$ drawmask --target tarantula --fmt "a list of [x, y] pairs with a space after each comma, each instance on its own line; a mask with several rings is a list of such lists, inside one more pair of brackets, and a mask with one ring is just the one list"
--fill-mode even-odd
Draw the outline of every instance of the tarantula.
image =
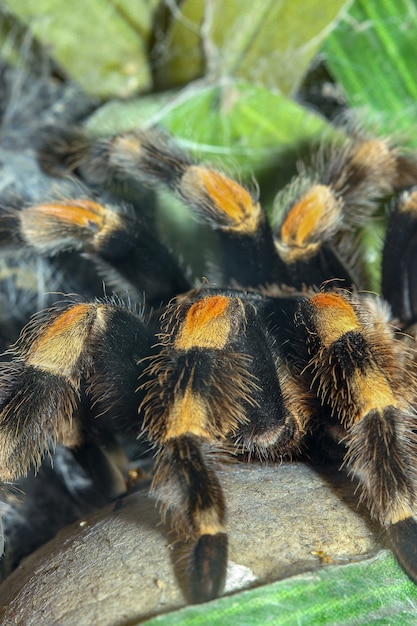
[[[417, 314], [417, 291], [414, 285], [417, 193], [411, 189], [417, 180], [417, 159], [381, 139], [354, 137], [277, 197], [272, 227], [256, 194], [223, 173], [197, 162], [160, 129], [151, 128], [96, 140], [80, 137], [65, 144], [66, 188], [58, 194], [37, 190], [35, 197], [20, 203], [15, 197], [2, 211], [2, 241], [49, 257], [71, 250], [88, 257], [131, 286], [131, 298], [144, 291], [146, 301], [139, 312], [115, 298], [62, 302], [31, 318], [0, 367], [0, 480], [12, 481], [39, 466], [45, 453], [57, 443], [68, 446], [107, 498], [116, 498], [126, 491], [125, 477], [104, 446], [126, 422], [155, 449], [156, 467], [151, 487], [179, 536], [189, 540], [189, 595], [194, 602], [203, 602], [222, 593], [227, 561], [226, 503], [215, 468], [228, 456], [286, 459], [312, 452], [324, 460], [332, 447], [342, 451], [344, 468], [358, 477], [369, 511], [384, 526], [403, 569], [417, 582], [416, 532], [417, 502], [416, 374], [413, 325]], [[165, 185], [217, 231], [223, 276], [217, 285], [204, 282], [198, 288], [153, 231], [152, 219], [124, 204], [108, 202], [103, 188], [110, 177], [135, 179], [147, 187]], [[382, 298], [366, 292], [366, 278], [355, 241], [356, 228], [369, 220], [378, 201], [399, 192], [398, 201], [391, 211], [383, 253]]]

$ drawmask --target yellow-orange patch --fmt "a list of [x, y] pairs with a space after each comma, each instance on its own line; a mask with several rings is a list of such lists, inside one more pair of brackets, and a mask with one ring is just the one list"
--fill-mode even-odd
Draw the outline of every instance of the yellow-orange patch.
[[186, 323], [190, 333], [202, 325], [215, 319], [223, 315], [229, 306], [229, 299], [225, 296], [215, 296], [213, 297], [205, 298], [198, 301], [191, 306], [186, 317]]
[[44, 335], [44, 339], [47, 340], [57, 333], [67, 333], [69, 329], [79, 326], [80, 322], [84, 319], [91, 309], [91, 305], [87, 304], [79, 304], [72, 307], [59, 316]]
[[198, 528], [198, 533], [201, 535], [214, 535], [220, 533], [225, 533], [226, 529], [219, 519], [219, 515], [214, 507], [212, 508], [199, 511], [195, 524]]
[[223, 295], [203, 298], [192, 305], [188, 311], [185, 318], [180, 327], [174, 343], [175, 348], [186, 350], [194, 347], [220, 349], [226, 344], [229, 335], [231, 323], [230, 308], [231, 300]]
[[80, 304], [70, 308], [55, 319], [50, 326], [46, 327], [42, 335], [34, 341], [28, 352], [27, 364], [63, 376], [69, 375], [84, 348], [84, 342], [90, 330], [91, 315], [96, 312], [96, 306], [87, 304]]
[[358, 402], [363, 407], [362, 414], [364, 416], [372, 410], [382, 410], [387, 407], [396, 405], [397, 401], [387, 380], [378, 370], [371, 369], [370, 371], [357, 377], [356, 386], [357, 384]]
[[281, 228], [280, 237], [283, 244], [290, 246], [295, 246], [302, 247], [308, 245], [312, 237], [316, 240], [321, 232], [325, 229], [329, 222], [329, 218], [333, 217], [332, 213], [339, 207], [330, 188], [324, 185], [315, 185], [301, 196], [299, 200], [289, 211]]
[[360, 143], [356, 146], [352, 155], [351, 162], [354, 165], [359, 168], [364, 166], [371, 171], [373, 170], [381, 175], [391, 174], [395, 167], [395, 160], [386, 141], [378, 139], [370, 139]]
[[331, 308], [342, 311], [346, 314], [350, 315], [356, 318], [352, 307], [348, 301], [342, 296], [336, 293], [327, 292], [320, 292], [312, 297], [310, 301], [314, 306], [320, 309], [327, 308]]
[[71, 223], [79, 227], [84, 228], [89, 227], [95, 223], [97, 228], [101, 228], [103, 224], [105, 213], [105, 208], [95, 202], [87, 200], [78, 200], [71, 202], [59, 203], [61, 202], [46, 203], [32, 207], [28, 210], [34, 211], [38, 214], [60, 221]]
[[187, 434], [192, 434], [197, 436], [206, 438], [209, 436], [207, 428], [207, 409], [205, 404], [199, 395], [193, 393], [190, 388], [187, 388], [184, 395], [175, 397], [173, 404], [166, 418], [166, 423], [165, 440], [178, 437]]
[[314, 320], [317, 332], [322, 342], [325, 346], [329, 346], [347, 332], [361, 330], [361, 328], [353, 308], [347, 300], [343, 296], [333, 293], [318, 293], [310, 299], [310, 302], [316, 309]]
[[191, 176], [196, 176], [196, 183], [203, 187], [213, 204], [216, 211], [224, 214], [230, 219], [231, 223], [227, 226], [235, 231], [249, 234], [255, 231], [258, 225], [262, 215], [259, 203], [254, 203], [252, 196], [249, 192], [235, 181], [220, 173], [201, 166], [193, 166], [191, 169]]
[[415, 511], [408, 500], [406, 498], [402, 498], [391, 508], [394, 510], [390, 511], [389, 519], [389, 523], [394, 524], [403, 521], [407, 519], [414, 519], [415, 515]]

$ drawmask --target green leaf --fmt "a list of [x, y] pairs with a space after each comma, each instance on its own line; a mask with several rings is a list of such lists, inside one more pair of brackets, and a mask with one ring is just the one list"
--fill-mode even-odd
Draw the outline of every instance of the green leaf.
[[225, 2], [208, 2], [204, 0], [186, 0], [172, 14], [164, 42], [158, 57], [158, 73], [160, 84], [165, 87], [184, 83], [206, 73], [210, 78], [217, 80], [225, 77], [243, 80], [277, 89], [287, 95], [295, 92], [325, 36], [335, 25], [341, 10], [350, 5], [350, 0], [304, 0], [301, 14], [299, 3], [282, 0], [229, 0]]
[[136, 0], [132, 3], [107, 0], [29, 0], [5, 0], [3, 4], [26, 25], [33, 37], [45, 47], [62, 69], [88, 92], [101, 98], [106, 98], [113, 95], [125, 97], [151, 86], [151, 80], [147, 57], [146, 46], [151, 33], [151, 19], [155, 1]]
[[100, 135], [156, 123], [173, 133], [181, 142], [204, 158], [231, 156], [243, 167], [258, 169], [274, 159], [276, 155], [303, 143], [317, 141], [330, 126], [321, 116], [309, 111], [290, 99], [261, 87], [242, 82], [225, 81], [212, 85], [196, 84], [191, 88], [175, 94], [142, 98], [130, 103], [114, 102], [102, 107], [89, 121], [87, 129], [91, 134]]
[[153, 55], [156, 59], [155, 68], [156, 81], [162, 90], [173, 86], [185, 84], [203, 75], [205, 71], [204, 51], [201, 42], [201, 32], [206, 6], [206, 0], [184, 0], [178, 7], [176, 3], [167, 3], [169, 8], [166, 12], [166, 19], [167, 23], [161, 43], [157, 42]]
[[365, 626], [373, 624], [389, 626], [412, 626], [416, 625], [417, 605], [417, 588], [400, 570], [391, 554], [383, 552], [374, 558], [357, 564], [325, 568], [313, 574], [298, 576], [266, 586], [222, 598], [205, 605], [194, 606], [158, 617], [145, 622], [146, 626], [199, 626], [206, 623], [212, 626], [227, 626], [237, 624], [244, 626], [266, 625], [273, 626]]
[[287, 95], [293, 94], [299, 86], [313, 58], [327, 33], [335, 26], [341, 10], [351, 4], [345, 0], [305, 0], [302, 4], [285, 0], [233, 0], [226, 3], [214, 3], [207, 35], [211, 45], [206, 47], [212, 57], [211, 64], [216, 66], [215, 73], [219, 75], [229, 75], [276, 89]]
[[[377, 2], [370, 0], [355, 0], [349, 12], [326, 41], [323, 50], [326, 62], [336, 80], [341, 84], [351, 107], [365, 107], [365, 114], [371, 118], [381, 134], [408, 130], [417, 123], [417, 35], [417, 3], [413, 0], [384, 0]], [[413, 145], [417, 143], [416, 139], [408, 137]]]

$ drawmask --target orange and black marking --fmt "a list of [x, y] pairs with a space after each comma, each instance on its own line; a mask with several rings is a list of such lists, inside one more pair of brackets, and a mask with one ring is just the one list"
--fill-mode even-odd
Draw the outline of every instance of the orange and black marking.
[[[193, 601], [203, 601], [214, 597], [224, 585], [227, 551], [224, 498], [216, 472], [218, 453], [225, 453], [234, 448], [268, 458], [276, 458], [298, 453], [310, 414], [307, 408], [309, 392], [289, 380], [289, 375], [274, 348], [275, 343], [258, 319], [258, 312], [250, 301], [222, 293], [200, 294], [194, 291], [195, 302], [185, 297], [174, 301], [164, 317], [161, 339], [161, 353], [149, 361], [140, 390], [145, 394], [140, 410], [144, 414], [143, 428], [158, 450], [157, 469], [152, 486], [164, 510], [172, 513], [174, 527], [183, 535], [195, 541], [189, 560], [194, 576], [191, 583]], [[296, 398], [302, 393], [304, 398], [296, 405]], [[280, 378], [285, 379], [281, 390]]]
[[237, 325], [244, 325], [245, 317], [243, 303], [238, 299], [220, 295], [203, 298], [192, 304], [178, 330], [174, 342], [174, 347], [178, 350], [188, 350], [196, 348], [221, 349], [225, 347], [231, 334], [235, 331]]
[[286, 279], [285, 267], [275, 250], [271, 229], [258, 199], [243, 186], [224, 174], [204, 166], [192, 165], [187, 168], [177, 186], [177, 190], [183, 201], [191, 206], [218, 231], [224, 276], [224, 280], [228, 283], [233, 281], [242, 286], [255, 287]]
[[187, 434], [170, 439], [161, 449], [157, 462], [157, 467], [152, 486], [161, 503], [163, 510], [170, 509], [174, 526], [181, 536], [193, 541], [188, 565], [193, 573], [191, 581], [190, 595], [194, 602], [202, 602], [212, 599], [222, 592], [224, 586], [227, 562], [227, 538], [225, 516], [225, 503], [222, 488], [216, 473], [215, 459], [213, 455], [215, 448], [211, 448], [206, 439], [191, 434]]
[[275, 253], [284, 267], [282, 274], [286, 282], [299, 289], [309, 286], [319, 287], [324, 281], [343, 281], [344, 286], [354, 285], [353, 263], [343, 257], [343, 246], [338, 246], [335, 237], [344, 227], [343, 200], [330, 185], [312, 181], [309, 187], [307, 179], [301, 189], [294, 189], [298, 197], [287, 206], [286, 196], [276, 198], [276, 207], [283, 205], [280, 211], [282, 216], [274, 232], [274, 243]]
[[125, 227], [123, 215], [107, 205], [103, 205], [89, 199], [80, 198], [70, 201], [60, 202], [56, 201], [27, 207], [19, 213], [20, 231], [26, 242], [40, 251], [52, 251], [56, 249], [77, 248], [88, 245], [95, 250], [99, 250], [116, 232], [123, 231]]
[[353, 190], [360, 188], [380, 197], [392, 191], [395, 185], [397, 167], [395, 149], [392, 148], [386, 140], [377, 138], [364, 139], [356, 141], [349, 147], [338, 183], [348, 185]]
[[290, 207], [284, 218], [276, 239], [276, 244], [279, 255], [288, 263], [293, 263], [298, 260], [307, 260], [312, 256], [316, 254], [322, 243], [331, 238], [339, 226], [342, 218], [341, 209], [341, 202], [335, 195], [329, 186], [316, 184], [302, 194], [298, 201]]
[[136, 288], [146, 291], [148, 303], [159, 305], [162, 301], [167, 302], [176, 294], [188, 290], [190, 286], [182, 270], [172, 257], [170, 252], [149, 229], [145, 223], [139, 222], [133, 210], [127, 208], [119, 209], [111, 205], [97, 202], [87, 198], [81, 198], [60, 202], [56, 201], [29, 206], [18, 213], [18, 231], [21, 238], [38, 252], [49, 254], [65, 250], [74, 250], [86, 252], [91, 258], [109, 263], [127, 283], [127, 288]]
[[105, 323], [100, 305], [88, 304], [77, 304], [53, 316], [48, 317], [47, 322], [28, 333], [24, 334], [25, 358], [27, 365], [49, 372], [53, 374], [66, 377], [75, 382], [78, 377], [78, 372], [83, 368], [80, 364], [83, 360], [93, 327], [99, 328], [103, 333]]
[[[142, 386], [145, 396], [141, 409], [144, 415], [144, 428], [159, 450], [153, 488], [159, 499], [163, 510], [169, 509], [172, 513], [174, 525], [183, 536], [192, 538], [194, 544], [190, 556], [190, 564], [194, 573], [191, 592], [194, 601], [204, 601], [216, 596], [224, 585], [227, 557], [227, 541], [224, 498], [216, 471], [218, 453], [224, 453], [231, 449], [230, 439], [235, 437], [243, 442], [249, 440], [250, 432], [256, 445], [266, 447], [270, 438], [273, 447], [283, 427], [272, 408], [279, 386], [273, 358], [270, 354], [266, 365], [267, 347], [258, 341], [258, 334], [263, 342], [268, 341], [253, 318], [256, 314], [254, 307], [238, 298], [221, 294], [205, 295], [192, 302], [181, 299], [179, 303], [173, 303], [164, 319], [161, 354], [151, 360], [145, 376], [148, 380]], [[271, 368], [270, 375], [265, 377], [265, 387], [258, 386], [264, 375], [258, 367]], [[265, 406], [268, 412], [264, 420], [257, 420]], [[269, 423], [272, 433], [271, 438], [266, 433]]]
[[58, 442], [76, 451], [78, 460], [89, 467], [94, 456], [96, 469], [89, 473], [105, 495], [120, 493], [122, 486], [119, 472], [113, 471], [112, 464], [90, 439], [89, 425], [84, 418], [86, 411], [98, 415], [111, 409], [119, 398], [121, 384], [130, 383], [132, 393], [125, 396], [121, 406], [125, 416], [129, 411], [136, 416], [138, 399], [134, 393], [138, 374], [138, 350], [149, 352], [154, 339], [153, 334], [138, 316], [115, 304], [103, 301], [92, 304], [72, 304], [56, 308], [34, 317], [22, 332], [18, 341], [9, 351], [15, 355], [14, 361], [4, 364], [1, 375], [2, 395], [0, 406], [0, 452], [0, 480], [12, 480], [27, 472], [30, 466], [38, 468], [45, 453]]
[[[403, 568], [417, 581], [417, 447], [415, 331], [406, 339], [391, 327], [389, 308], [359, 290], [366, 287], [366, 268], [355, 235], [369, 221], [378, 202], [407, 187], [392, 213], [384, 250], [383, 292], [402, 330], [417, 324], [417, 191], [417, 158], [403, 153], [386, 140], [364, 137], [356, 128], [339, 151], [319, 152], [314, 172], [303, 167], [303, 175], [278, 197], [276, 227], [273, 234], [260, 204], [257, 191], [210, 166], [202, 165], [161, 131], [152, 128], [97, 140], [79, 137], [62, 157], [74, 171], [74, 182], [54, 190], [28, 207], [26, 199], [14, 197], [2, 223], [0, 239], [21, 249], [28, 246], [31, 258], [48, 257], [45, 264], [67, 275], [56, 283], [63, 286], [78, 253], [87, 266], [85, 285], [96, 271], [139, 304], [144, 293], [149, 314], [138, 315], [114, 299], [58, 306], [33, 318], [9, 352], [14, 358], [0, 367], [0, 480], [11, 480], [39, 465], [50, 447], [63, 442], [105, 496], [113, 499], [124, 492], [127, 458], [114, 462], [117, 440], [126, 436], [124, 425], [140, 430], [155, 453], [156, 465], [152, 486], [164, 513], [169, 511], [181, 539], [189, 540], [189, 594], [194, 602], [206, 601], [220, 594], [225, 584], [227, 557], [226, 506], [218, 470], [220, 461], [231, 457], [279, 460], [307, 456], [321, 461], [332, 446], [348, 471], [355, 474], [372, 516], [386, 527]], [[216, 263], [222, 272], [219, 290], [207, 286], [191, 291], [187, 275], [160, 241], [155, 229], [151, 194], [135, 195], [140, 187], [166, 187], [216, 231]], [[98, 196], [101, 184], [117, 196], [129, 178], [134, 192], [133, 205], [112, 206]], [[63, 130], [60, 149], [72, 132]]]
[[135, 130], [120, 134], [110, 139], [107, 144], [108, 160], [110, 167], [125, 174], [130, 174], [143, 181], [146, 185], [156, 186], [165, 185], [175, 191], [179, 181], [189, 166], [194, 165], [194, 160], [187, 152], [179, 147], [168, 134], [153, 128], [150, 132]]
[[345, 424], [350, 426], [360, 420], [372, 410], [379, 410], [396, 404], [395, 396], [389, 378], [383, 367], [382, 361], [375, 352], [373, 338], [368, 335], [366, 326], [362, 323], [357, 311], [357, 304], [350, 296], [332, 292], [321, 292], [311, 298], [303, 305], [304, 323], [308, 330], [308, 342], [310, 346], [311, 362], [310, 366], [318, 385], [318, 395], [325, 401], [330, 401], [335, 411], [342, 417]]
[[[256, 194], [223, 173], [204, 165], [199, 165], [192, 156], [173, 142], [170, 136], [156, 129], [147, 132], [129, 131], [105, 140], [86, 142], [81, 151], [79, 159], [87, 169], [92, 180], [103, 182], [111, 171], [116, 176], [131, 176], [148, 187], [166, 186], [188, 205], [206, 222], [218, 230], [224, 264], [224, 277], [227, 282], [234, 281], [243, 286], [254, 287], [285, 279], [285, 265], [276, 253], [271, 230]], [[154, 279], [159, 280], [163, 273], [162, 269]]]
[[69, 224], [85, 229], [89, 228], [93, 231], [102, 230], [105, 220], [105, 208], [96, 202], [86, 199], [79, 199], [72, 202], [67, 201], [63, 202], [55, 202], [45, 203], [29, 207], [22, 212], [21, 222], [24, 230], [29, 230], [29, 226], [25, 226], [31, 218], [36, 221], [37, 217], [40, 220], [45, 219], [45, 225], [52, 220], [60, 223]]
[[151, 360], [146, 372], [151, 381], [143, 384], [147, 391], [143, 406], [145, 417], [144, 425], [156, 443], [161, 444], [174, 437], [189, 433], [209, 440], [224, 439], [227, 434], [234, 431], [239, 423], [246, 419], [243, 405], [249, 397], [254, 384], [247, 370], [247, 358], [233, 349], [233, 343], [240, 332], [244, 332], [246, 317], [245, 309], [240, 299], [219, 295], [202, 297], [193, 303], [178, 305], [174, 302], [166, 314], [161, 337], [164, 347], [161, 354]]
[[219, 228], [225, 231], [243, 235], [251, 235], [257, 231], [264, 216], [259, 203], [252, 196], [247, 190], [235, 181], [221, 173], [203, 166], [194, 165], [189, 167], [185, 172], [179, 186], [179, 192], [185, 201], [194, 206], [211, 220]]
[[152, 487], [161, 502], [163, 510], [168, 509], [173, 513], [174, 525], [185, 537], [191, 537], [195, 544], [190, 555], [190, 565], [194, 573], [191, 592], [194, 601], [205, 601], [216, 596], [223, 589], [227, 560], [227, 537], [225, 523], [225, 505], [221, 487], [215, 471], [215, 452], [220, 443], [246, 419], [244, 403], [250, 392], [251, 380], [244, 368], [246, 360], [229, 349], [238, 329], [244, 326], [245, 311], [242, 303], [234, 298], [218, 295], [204, 297], [182, 308], [173, 305], [165, 325], [163, 356], [153, 359], [145, 375], [149, 374], [152, 382], [143, 384], [147, 393], [140, 409], [144, 412], [144, 427], [159, 448], [157, 468]]
[[360, 331], [360, 326], [353, 308], [347, 299], [340, 294], [329, 292], [322, 292], [312, 297], [309, 302], [317, 333], [322, 344], [327, 348], [346, 333], [351, 332]]
[[408, 468], [409, 450], [416, 446], [414, 431], [415, 418], [411, 403], [409, 380], [410, 362], [401, 343], [393, 338], [392, 333], [380, 314], [367, 299], [361, 300], [346, 293], [323, 292], [312, 297], [301, 305], [298, 323], [306, 329], [307, 363], [305, 374], [310, 376], [312, 388], [333, 417], [337, 417], [346, 429], [344, 440], [347, 449], [345, 462], [351, 471], [359, 476], [370, 511], [384, 525], [395, 524], [414, 516], [417, 484]]
[[251, 234], [257, 228], [259, 221], [263, 216], [258, 202], [254, 201], [250, 193], [235, 181], [221, 173], [204, 166], [197, 165], [192, 157], [185, 151], [180, 149], [168, 135], [155, 130], [151, 133], [131, 131], [117, 136], [107, 141], [107, 161], [110, 166], [126, 173], [133, 173], [148, 185], [166, 185], [179, 195], [184, 201], [197, 209], [201, 214], [215, 223], [218, 227]]
[[[337, 150], [330, 149], [327, 154], [323, 151], [314, 174], [298, 178], [290, 188], [277, 196], [276, 204], [277, 225], [273, 232], [277, 254], [286, 266], [289, 284], [299, 288], [304, 285], [319, 286], [326, 281], [338, 280], [343, 282], [342, 287], [365, 286], [366, 277], [363, 273], [360, 262], [362, 253], [354, 237], [355, 230], [370, 219], [380, 200], [400, 189], [415, 184], [417, 173], [417, 164], [415, 156], [402, 154], [400, 150], [384, 139], [361, 137], [357, 133]], [[352, 257], [352, 249], [356, 249], [356, 256]]]
[[13, 351], [19, 358], [6, 366], [15, 372], [11, 375], [3, 370], [3, 395], [0, 410], [0, 429], [2, 433], [0, 449], [1, 471], [0, 475], [3, 480], [14, 478], [32, 466], [39, 467], [43, 456], [50, 446], [58, 442], [69, 447], [81, 445], [83, 441], [83, 427], [77, 415], [80, 399], [79, 385], [85, 362], [86, 345], [96, 316], [94, 305], [83, 305], [69, 306], [66, 310], [47, 314], [33, 320], [24, 330]]

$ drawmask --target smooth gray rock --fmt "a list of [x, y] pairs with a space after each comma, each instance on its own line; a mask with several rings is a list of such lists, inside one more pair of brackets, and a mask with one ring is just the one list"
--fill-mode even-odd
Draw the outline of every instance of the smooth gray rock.
[[[170, 545], [171, 536], [167, 527], [162, 524], [154, 503], [142, 490], [60, 531], [55, 538], [23, 561], [15, 572], [0, 586], [0, 621], [2, 625], [36, 626], [40, 624], [66, 626], [121, 626], [186, 604], [181, 571], [182, 547]], [[302, 464], [267, 465], [234, 465], [221, 473], [229, 508], [230, 550], [227, 591], [256, 585], [322, 567], [327, 563], [343, 563], [368, 556], [378, 549], [377, 536], [381, 534], [379, 528], [372, 525], [365, 511], [358, 509], [353, 483], [338, 474], [333, 483], [331, 471], [318, 472]]]

